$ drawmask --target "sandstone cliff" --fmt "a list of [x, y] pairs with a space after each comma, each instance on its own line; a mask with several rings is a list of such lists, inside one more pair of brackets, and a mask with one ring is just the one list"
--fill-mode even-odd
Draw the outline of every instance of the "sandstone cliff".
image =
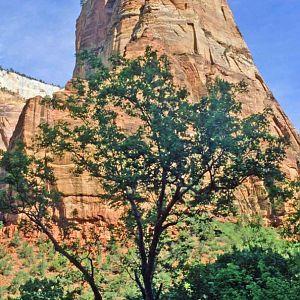
[[[204, 93], [207, 80], [220, 77], [230, 82], [236, 82], [243, 79], [249, 84], [249, 94], [242, 98], [244, 115], [261, 111], [268, 106], [274, 111], [274, 118], [272, 124], [272, 130], [279, 135], [288, 136], [292, 142], [285, 161], [284, 168], [290, 178], [294, 178], [299, 175], [300, 143], [299, 135], [268, 88], [254, 63], [250, 52], [236, 24], [232, 13], [226, 0], [135, 0], [131, 1], [121, 0], [88, 0], [83, 7], [81, 14], [77, 22], [76, 40], [76, 51], [79, 52], [85, 49], [93, 49], [102, 57], [104, 62], [114, 53], [120, 53], [128, 57], [134, 57], [143, 53], [145, 46], [150, 45], [162, 53], [166, 53], [171, 60], [175, 77], [178, 83], [187, 87], [194, 98], [198, 99]], [[263, 209], [268, 214], [268, 205], [264, 204], [260, 183], [251, 185], [243, 191], [243, 198], [250, 201], [258, 210]], [[86, 71], [84, 67], [76, 65], [73, 76], [85, 76]], [[245, 202], [241, 206], [248, 206]]]
[[[300, 152], [300, 139], [298, 134], [264, 82], [254, 63], [250, 53], [234, 21], [232, 13], [225, 0], [188, 0], [184, 1], [176, 0], [87, 0], [83, 6], [81, 14], [77, 22], [77, 29], [76, 52], [86, 49], [94, 49], [106, 62], [110, 55], [117, 52], [129, 57], [134, 57], [143, 53], [146, 46], [150, 45], [162, 53], [166, 53], [171, 60], [175, 77], [178, 83], [187, 87], [196, 100], [205, 92], [206, 81], [212, 78], [220, 77], [234, 83], [243, 79], [249, 84], [249, 94], [243, 98], [243, 109], [245, 115], [261, 111], [267, 107], [271, 107], [275, 114], [271, 129], [279, 135], [286, 135], [292, 140], [284, 168], [290, 178], [295, 178], [299, 173], [299, 165], [298, 156]], [[116, 221], [115, 212], [110, 210], [98, 201], [99, 189], [97, 183], [89, 180], [88, 175], [78, 178], [69, 173], [72, 166], [70, 158], [66, 157], [62, 160], [55, 163], [55, 172], [58, 179], [58, 186], [64, 196], [64, 203], [60, 213], [65, 216], [75, 219], [88, 229], [93, 224], [98, 224], [101, 230], [105, 231], [106, 225]], [[41, 121], [46, 119], [51, 123], [66, 117], [60, 112], [51, 111], [41, 106], [39, 98], [29, 100], [23, 111], [13, 138], [22, 138], [27, 144]], [[240, 207], [245, 212], [262, 212], [269, 218], [270, 207], [265, 198], [263, 188], [260, 182], [251, 182], [240, 190]], [[74, 71], [74, 76], [85, 76], [85, 68], [77, 64]], [[64, 93], [72, 93], [68, 86]]]
[[38, 95], [42, 96], [51, 95], [60, 89], [59, 87], [44, 83], [21, 75], [11, 71], [4, 70], [0, 68], [0, 149], [7, 149], [9, 142], [18, 120], [25, 103], [25, 100], [33, 97]]
[[0, 90], [0, 149], [7, 149], [9, 142], [18, 120], [20, 114], [24, 105], [24, 100], [19, 95], [4, 89]]
[[[97, 232], [102, 239], [107, 240], [109, 235], [108, 224], [116, 224], [118, 214], [106, 205], [99, 202], [99, 196], [103, 191], [97, 182], [91, 179], [89, 175], [85, 174], [80, 176], [75, 176], [72, 172], [74, 166], [68, 154], [64, 157], [56, 158], [52, 165], [55, 175], [57, 188], [62, 194], [63, 200], [59, 209], [54, 213], [61, 219], [66, 218], [81, 225], [81, 232], [73, 232], [73, 237], [84, 237], [89, 234], [91, 228], [96, 228]], [[66, 113], [61, 111], [51, 110], [40, 103], [43, 97], [37, 96], [27, 101], [20, 116], [11, 140], [9, 147], [13, 149], [15, 141], [22, 140], [27, 147], [32, 146], [33, 139], [39, 131], [38, 126], [43, 122], [53, 124], [61, 119], [74, 124], [74, 120]], [[73, 93], [71, 85], [67, 85], [65, 89], [55, 93], [55, 96], [61, 99], [65, 99]]]

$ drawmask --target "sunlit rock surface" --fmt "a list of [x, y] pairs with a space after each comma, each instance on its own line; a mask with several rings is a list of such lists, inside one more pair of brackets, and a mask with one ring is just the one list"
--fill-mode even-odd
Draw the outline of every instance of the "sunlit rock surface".
[[23, 76], [14, 72], [5, 70], [0, 68], [0, 149], [7, 149], [10, 139], [17, 123], [19, 117], [24, 106], [26, 99], [28, 99], [38, 95], [42, 96], [51, 95], [60, 89], [59, 87], [41, 82], [40, 81]]
[[[234, 20], [231, 10], [225, 0], [203, 0], [187, 1], [153, 0], [149, 1], [135, 0], [105, 0], [89, 0], [83, 5], [81, 14], [77, 21], [76, 38], [76, 52], [86, 49], [93, 49], [102, 57], [104, 62], [114, 53], [119, 53], [131, 58], [143, 54], [145, 47], [150, 45], [161, 53], [167, 54], [170, 58], [177, 83], [186, 86], [195, 100], [199, 99], [201, 95], [205, 94], [207, 81], [219, 77], [223, 78], [230, 82], [246, 81], [249, 86], [249, 94], [242, 97], [244, 115], [260, 112], [265, 108], [270, 107], [275, 111], [271, 130], [278, 135], [290, 137], [291, 144], [283, 167], [289, 177], [294, 178], [299, 175], [299, 164], [300, 142], [299, 135], [285, 114], [265, 83], [261, 75], [254, 64], [251, 54]], [[70, 173], [72, 166], [70, 159], [66, 156], [63, 161], [56, 162], [54, 167], [58, 181], [58, 187], [64, 196], [63, 206], [60, 213], [75, 220], [88, 230], [94, 225], [107, 236], [106, 226], [116, 222], [118, 213], [110, 209], [97, 197], [101, 191], [97, 182], [90, 180], [86, 174], [79, 178]], [[39, 97], [28, 101], [23, 111], [13, 138], [22, 138], [26, 143], [30, 143], [30, 139], [41, 121], [46, 120], [51, 123], [66, 117], [63, 113], [49, 110], [41, 106]], [[252, 179], [238, 191], [240, 210], [245, 213], [262, 213], [267, 219], [272, 219], [270, 205], [267, 199], [263, 185]], [[86, 75], [86, 68], [77, 64], [74, 71], [74, 77]], [[64, 97], [72, 91], [68, 88], [59, 96]]]

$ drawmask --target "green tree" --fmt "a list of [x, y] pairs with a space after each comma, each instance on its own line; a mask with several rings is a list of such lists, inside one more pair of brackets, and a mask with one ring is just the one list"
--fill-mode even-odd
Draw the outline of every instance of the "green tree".
[[[93, 177], [98, 178], [105, 189], [103, 200], [107, 199], [110, 204], [128, 208], [126, 212], [128, 232], [135, 240], [139, 256], [139, 262], [134, 271], [134, 277], [144, 299], [149, 300], [159, 299], [163, 287], [155, 278], [163, 238], [171, 227], [175, 226], [187, 216], [199, 212], [198, 208], [210, 207], [212, 213], [227, 213], [233, 206], [235, 188], [242, 184], [251, 176], [255, 176], [263, 180], [270, 193], [271, 201], [279, 194], [283, 197], [288, 196], [275, 186], [286, 179], [280, 169], [280, 163], [285, 155], [286, 139], [270, 135], [268, 117], [271, 113], [267, 110], [261, 113], [241, 118], [241, 104], [234, 99], [237, 93], [247, 91], [244, 82], [234, 85], [221, 80], [208, 87], [208, 95], [197, 102], [190, 101], [187, 89], [174, 86], [169, 62], [166, 56], [160, 56], [148, 47], [144, 56], [130, 60], [123, 58], [111, 58], [111, 71], [105, 67], [97, 57], [83, 54], [90, 64], [92, 71], [87, 83], [77, 79], [75, 85], [79, 92], [77, 96], [70, 97], [67, 102], [60, 102], [57, 98], [47, 102], [57, 108], [67, 111], [72, 118], [82, 121], [81, 125], [75, 126], [63, 121], [51, 126], [45, 123], [41, 126], [43, 133], [40, 140], [42, 146], [51, 150], [53, 154], [61, 155], [67, 151], [72, 153], [77, 175], [87, 170]], [[122, 124], [121, 115], [126, 115], [133, 126], [129, 128]]]
[[21, 295], [15, 300], [49, 300], [47, 299], [56, 300], [71, 300], [71, 295], [64, 295], [63, 287], [60, 281], [56, 279], [50, 279], [45, 278], [41, 279], [29, 279], [27, 282], [20, 286], [19, 290]]
[[250, 300], [277, 299], [294, 300], [298, 299], [300, 290], [299, 271], [299, 256], [284, 257], [270, 249], [252, 248], [251, 249], [240, 251], [237, 250], [232, 253], [221, 255], [215, 263], [206, 265], [195, 263], [189, 269], [189, 271], [178, 286], [162, 297], [165, 300], [176, 300], [183, 299], [190, 300], [199, 299], [222, 300]]
[[299, 202], [300, 196], [300, 179], [298, 178], [299, 179], [291, 183], [292, 188], [296, 191], [295, 196], [292, 200], [290, 204], [292, 207], [292, 213], [289, 214], [287, 218], [284, 222], [282, 228], [282, 232], [285, 237], [287, 237], [295, 242], [300, 242], [300, 200]]
[[[96, 299], [101, 300], [102, 298], [99, 290], [95, 282], [92, 260], [87, 256], [81, 257], [73, 243], [68, 244], [61, 242], [74, 227], [72, 223], [62, 220], [57, 220], [53, 212], [58, 209], [61, 201], [60, 195], [55, 188], [55, 178], [50, 164], [51, 160], [47, 155], [41, 157], [36, 153], [30, 154], [26, 152], [22, 143], [18, 142], [13, 150], [3, 153], [0, 165], [6, 172], [1, 179], [1, 183], [6, 185], [7, 189], [2, 189], [0, 195], [0, 211], [23, 216], [22, 222], [23, 230], [34, 229], [45, 234], [48, 239], [53, 245], [54, 249], [64, 257], [78, 269], [93, 291]], [[29, 254], [32, 263], [34, 259], [32, 247], [25, 243], [18, 253], [21, 258], [28, 258]], [[55, 227], [61, 227], [61, 236], [57, 236], [52, 232]], [[17, 278], [15, 283], [18, 284]], [[27, 221], [30, 221], [29, 225]]]
[[[274, 202], [277, 195], [284, 198], [290, 194], [276, 187], [278, 183], [284, 182], [285, 178], [280, 169], [280, 164], [285, 155], [286, 139], [270, 135], [268, 116], [272, 113], [267, 110], [261, 113], [241, 118], [241, 104], [235, 100], [236, 93], [246, 92], [246, 85], [242, 82], [236, 85], [220, 80], [209, 86], [207, 95], [198, 102], [191, 101], [186, 89], [175, 86], [167, 57], [159, 55], [148, 47], [144, 56], [130, 60], [118, 57], [111, 58], [111, 69], [106, 68], [97, 57], [83, 52], [82, 58], [87, 60], [92, 70], [87, 82], [75, 79], [74, 84], [78, 93], [65, 101], [56, 98], [45, 100], [46, 105], [63, 110], [80, 123], [71, 124], [62, 120], [53, 125], [45, 123], [40, 126], [42, 131], [39, 137], [39, 146], [46, 149], [50, 156], [61, 155], [68, 152], [72, 155], [76, 175], [88, 170], [92, 177], [98, 178], [105, 191], [99, 201], [107, 201], [110, 205], [124, 208], [124, 218], [128, 235], [136, 244], [138, 263], [131, 265], [132, 275], [140, 290], [144, 300], [159, 300], [163, 287], [157, 275], [163, 242], [171, 229], [206, 210], [214, 214], [226, 214], [234, 208], [234, 190], [250, 177], [255, 176], [263, 180], [269, 191], [270, 200]], [[21, 153], [13, 152], [5, 154], [2, 165], [8, 173], [6, 183], [13, 185], [18, 195], [24, 195], [15, 177], [22, 176], [30, 168], [18, 170], [29, 159]], [[32, 219], [41, 231], [45, 231], [57, 250], [68, 258], [82, 272], [92, 288], [96, 299], [101, 298], [93, 277], [93, 265], [89, 272], [78, 264], [78, 260], [62, 249], [48, 232], [41, 219]], [[41, 198], [34, 197], [28, 204], [29, 190], [41, 185], [40, 181], [28, 186], [26, 180], [26, 198], [19, 196], [16, 206], [26, 203], [26, 212], [37, 203], [43, 202], [42, 216], [46, 213], [53, 197], [45, 187]], [[41, 168], [32, 178], [44, 176]], [[126, 126], [122, 120], [124, 114], [131, 126]], [[12, 201], [4, 201], [7, 205]]]
[[12, 259], [10, 255], [8, 255], [7, 250], [6, 248], [1, 245], [0, 246], [0, 275], [6, 276], [10, 274], [13, 268], [12, 261]]

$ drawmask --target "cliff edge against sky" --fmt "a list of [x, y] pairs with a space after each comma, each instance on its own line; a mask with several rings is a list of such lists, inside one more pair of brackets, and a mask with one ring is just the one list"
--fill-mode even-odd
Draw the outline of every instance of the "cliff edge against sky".
[[[153, 0], [149, 1], [141, 0], [87, 0], [83, 6], [77, 22], [76, 39], [76, 53], [86, 49], [93, 49], [102, 57], [104, 62], [114, 53], [119, 53], [128, 57], [135, 57], [143, 53], [146, 46], [150, 45], [161, 53], [166, 53], [170, 59], [177, 83], [186, 86], [195, 100], [205, 93], [207, 81], [219, 77], [231, 82], [246, 81], [249, 87], [249, 93], [242, 98], [243, 104], [243, 111], [245, 115], [261, 111], [268, 106], [274, 110], [274, 116], [271, 130], [281, 136], [286, 136], [290, 138], [291, 142], [283, 168], [291, 179], [299, 175], [300, 138], [297, 132], [266, 85], [261, 75], [254, 64], [252, 57], [234, 20], [231, 10], [225, 0], [189, 0], [185, 1], [173, 0]], [[71, 160], [67, 156], [63, 160], [55, 162], [55, 172], [58, 179], [58, 185], [64, 196], [64, 206], [59, 213], [65, 216], [71, 216], [74, 209], [76, 209], [78, 221], [84, 223], [86, 227], [97, 225], [101, 230], [106, 224], [115, 221], [115, 214], [98, 201], [99, 189], [87, 176], [78, 178], [69, 173], [72, 166]], [[21, 138], [28, 143], [33, 134], [37, 131], [37, 125], [46, 118], [51, 123], [65, 116], [41, 106], [38, 98], [29, 101], [23, 111], [13, 138]], [[240, 209], [245, 212], [262, 212], [266, 217], [270, 217], [270, 206], [265, 196], [261, 182], [253, 180], [239, 190]], [[74, 77], [85, 76], [85, 68], [77, 64], [74, 71]], [[67, 85], [65, 92], [67, 94], [72, 92]]]

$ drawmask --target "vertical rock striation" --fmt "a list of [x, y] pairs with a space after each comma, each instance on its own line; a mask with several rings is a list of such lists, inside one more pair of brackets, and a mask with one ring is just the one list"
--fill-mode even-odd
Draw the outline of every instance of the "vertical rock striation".
[[[271, 107], [274, 112], [272, 127], [273, 132], [282, 136], [288, 136], [292, 142], [283, 168], [291, 179], [299, 175], [299, 167], [300, 139], [298, 134], [264, 82], [254, 63], [251, 55], [236, 25], [231, 10], [225, 0], [87, 0], [83, 6], [81, 14], [77, 22], [76, 37], [76, 52], [88, 49], [94, 49], [102, 58], [105, 63], [113, 53], [119, 53], [129, 57], [135, 57], [143, 53], [146, 46], [150, 45], [159, 52], [167, 54], [171, 61], [175, 78], [178, 84], [185, 85], [196, 100], [206, 92], [206, 84], [208, 80], [218, 77], [223, 78], [230, 82], [237, 82], [243, 79], [249, 84], [249, 94], [242, 98], [244, 115], [262, 111], [265, 107]], [[105, 237], [108, 233], [107, 228], [109, 224], [116, 223], [118, 214], [105, 206], [98, 197], [101, 193], [97, 182], [90, 180], [87, 175], [80, 177], [75, 177], [69, 172], [72, 168], [71, 159], [67, 156], [61, 160], [54, 163], [55, 172], [59, 190], [64, 194], [64, 199], [60, 214], [64, 216], [75, 220], [88, 230], [96, 225]], [[28, 101], [21, 115], [10, 146], [16, 139], [20, 138], [28, 145], [33, 134], [37, 131], [37, 127], [45, 118], [51, 123], [67, 117], [60, 112], [51, 111], [42, 106], [38, 97]], [[263, 185], [253, 179], [239, 190], [240, 207], [243, 212], [262, 212], [271, 219], [270, 206], [266, 198]], [[74, 70], [74, 77], [85, 77], [88, 69], [77, 63]], [[60, 92], [57, 97], [65, 97], [72, 92], [68, 85], [64, 92]]]
[[[245, 115], [260, 112], [269, 106], [273, 111], [274, 115], [271, 131], [281, 136], [286, 136], [292, 141], [283, 167], [290, 179], [299, 176], [300, 142], [299, 135], [265, 83], [254, 63], [250, 52], [236, 24], [232, 13], [226, 0], [88, 0], [84, 6], [77, 22], [76, 39], [76, 51], [79, 52], [85, 49], [94, 49], [105, 63], [113, 53], [119, 53], [129, 58], [138, 56], [143, 53], [146, 46], [150, 45], [159, 52], [167, 54], [171, 61], [174, 74], [178, 83], [187, 87], [193, 97], [199, 99], [204, 94], [207, 81], [216, 77], [220, 77], [230, 82], [247, 81], [249, 88], [249, 93], [241, 99], [243, 103], [243, 111]], [[246, 211], [248, 207], [269, 213], [269, 206], [266, 202], [262, 185], [258, 182], [253, 182], [240, 190], [241, 208]], [[84, 77], [87, 71], [84, 66], [77, 64], [74, 70], [74, 76]]]
[[[52, 165], [56, 180], [56, 187], [62, 195], [62, 201], [60, 206], [55, 212], [59, 219], [67, 219], [74, 222], [80, 226], [81, 232], [75, 231], [72, 233], [74, 238], [84, 238], [90, 235], [93, 229], [93, 234], [98, 234], [103, 241], [107, 241], [109, 238], [108, 226], [117, 222], [119, 214], [103, 203], [98, 201], [103, 191], [98, 182], [90, 178], [89, 174], [84, 174], [76, 177], [73, 173], [74, 165], [70, 159], [70, 155], [67, 154], [63, 157], [57, 158], [53, 161]], [[25, 105], [20, 116], [9, 145], [10, 149], [14, 147], [15, 141], [20, 140], [28, 147], [32, 146], [33, 137], [40, 132], [38, 126], [44, 122], [54, 124], [60, 120], [64, 120], [75, 125], [75, 121], [66, 113], [62, 111], [51, 110], [42, 104], [42, 97], [38, 96], [28, 100]], [[55, 97], [63, 100], [72, 95], [73, 91], [71, 85], [67, 85], [64, 90], [54, 93]], [[10, 223], [9, 219], [5, 219], [4, 215], [4, 223]]]

